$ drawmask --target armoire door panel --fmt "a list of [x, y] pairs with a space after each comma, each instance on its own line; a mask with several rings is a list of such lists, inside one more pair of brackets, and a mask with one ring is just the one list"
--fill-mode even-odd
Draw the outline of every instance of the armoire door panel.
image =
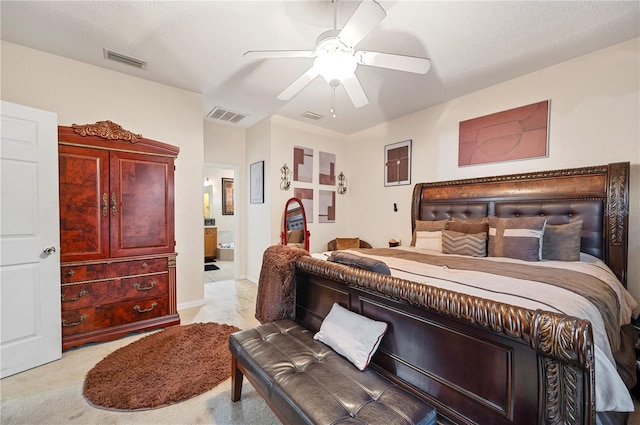
[[105, 258], [109, 256], [109, 241], [108, 234], [110, 213], [108, 206], [109, 177], [108, 173], [109, 155], [108, 151], [92, 150], [69, 146], [59, 145], [59, 186], [60, 200], [61, 258], [62, 262]]
[[115, 212], [111, 216], [111, 257], [174, 252], [174, 219], [172, 199], [170, 199], [170, 184], [173, 180], [173, 162], [171, 158], [149, 156], [120, 152], [111, 152], [111, 195], [115, 200], [112, 206]]

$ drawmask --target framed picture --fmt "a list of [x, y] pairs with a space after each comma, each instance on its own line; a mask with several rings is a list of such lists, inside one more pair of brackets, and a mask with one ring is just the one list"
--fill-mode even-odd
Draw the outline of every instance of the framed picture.
[[336, 182], [335, 163], [336, 165], [336, 154], [319, 151], [319, 183], [324, 185], [328, 185], [335, 186]]
[[293, 181], [313, 183], [313, 157], [314, 156], [313, 149], [299, 146], [294, 146], [293, 155]]
[[384, 186], [392, 186], [407, 185], [411, 183], [411, 140], [407, 140], [385, 146], [385, 159]]
[[459, 127], [459, 152], [458, 167], [473, 165], [544, 157], [548, 157], [548, 139], [550, 100], [540, 102], [460, 122]]
[[234, 196], [233, 192], [234, 188], [234, 180], [231, 178], [222, 178], [222, 215], [234, 215]]
[[264, 161], [260, 161], [254, 163], [250, 165], [250, 204], [260, 204], [264, 203]]

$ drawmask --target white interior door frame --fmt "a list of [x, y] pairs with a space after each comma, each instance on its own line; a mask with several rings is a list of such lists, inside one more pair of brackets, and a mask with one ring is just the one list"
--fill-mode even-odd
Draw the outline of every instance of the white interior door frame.
[[240, 265], [241, 261], [240, 254], [240, 246], [239, 242], [240, 238], [240, 229], [239, 225], [241, 216], [241, 210], [239, 207], [239, 195], [242, 182], [239, 171], [239, 167], [235, 165], [205, 162], [203, 166], [203, 171], [208, 168], [229, 170], [233, 170], [234, 180], [234, 228], [234, 244], [235, 248], [234, 257], [234, 279], [241, 279], [245, 277], [240, 275]]

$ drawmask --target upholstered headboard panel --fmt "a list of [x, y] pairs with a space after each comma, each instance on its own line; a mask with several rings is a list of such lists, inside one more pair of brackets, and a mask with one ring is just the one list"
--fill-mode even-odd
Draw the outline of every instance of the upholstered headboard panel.
[[420, 209], [419, 219], [426, 221], [434, 221], [446, 219], [450, 220], [454, 218], [477, 218], [486, 217], [488, 214], [488, 203], [468, 203], [462, 202], [458, 204], [454, 203], [435, 203], [425, 202], [421, 204]]
[[415, 229], [415, 220], [432, 221], [446, 219], [495, 215], [499, 217], [546, 216], [548, 224], [562, 224], [583, 219], [583, 228], [581, 242], [581, 251], [602, 259], [614, 272], [622, 283], [626, 285], [628, 246], [628, 214], [629, 162], [599, 166], [460, 180], [416, 184], [413, 194], [412, 213], [412, 230]]
[[499, 217], [520, 217], [543, 216], [547, 217], [547, 224], [564, 224], [583, 219], [581, 242], [581, 251], [600, 258], [604, 258], [604, 242], [603, 221], [604, 199], [593, 199], [589, 200], [544, 201], [536, 202], [515, 202], [495, 203], [495, 215]]

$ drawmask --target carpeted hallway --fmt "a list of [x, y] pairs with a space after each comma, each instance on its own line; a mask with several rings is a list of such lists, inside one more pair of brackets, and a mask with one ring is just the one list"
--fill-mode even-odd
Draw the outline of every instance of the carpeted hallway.
[[[0, 380], [0, 421], [3, 425], [70, 424], [155, 424], [217, 424], [268, 425], [280, 423], [262, 399], [245, 380], [242, 401], [235, 403], [230, 402], [230, 378], [210, 391], [183, 402], [159, 409], [133, 412], [114, 412], [91, 407], [81, 395], [85, 374], [99, 361], [113, 351], [149, 333], [143, 333], [106, 343], [90, 345], [64, 352], [61, 360]], [[257, 286], [246, 280], [226, 280], [205, 283], [205, 306], [181, 311], [182, 324], [211, 321], [230, 324], [245, 329], [259, 325], [254, 317]]]

